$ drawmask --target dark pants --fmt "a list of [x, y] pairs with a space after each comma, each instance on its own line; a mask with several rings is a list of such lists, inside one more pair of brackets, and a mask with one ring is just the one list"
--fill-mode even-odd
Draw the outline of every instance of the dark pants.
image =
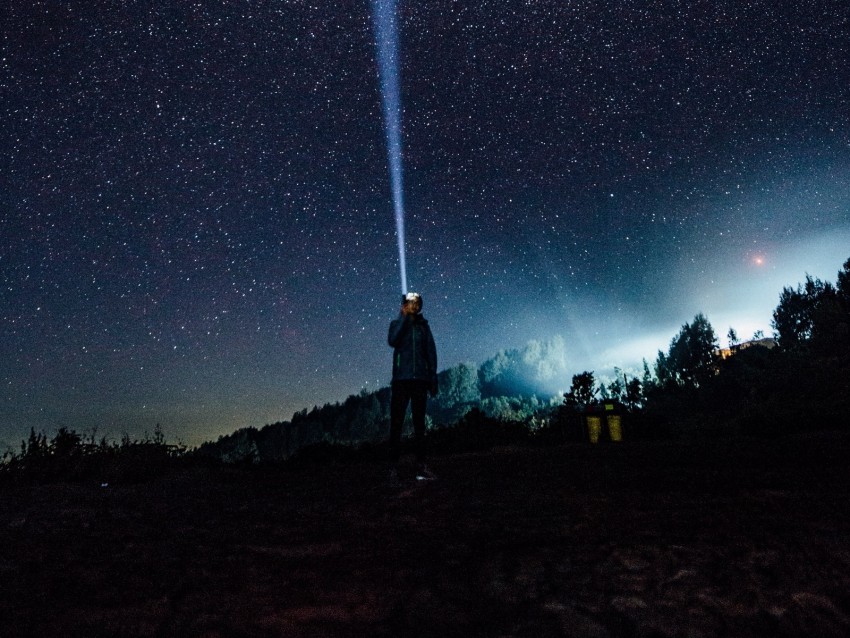
[[417, 462], [422, 462], [424, 458], [424, 448], [425, 416], [429, 386], [428, 381], [410, 380], [402, 380], [392, 382], [390, 443], [391, 462], [398, 462], [400, 454], [400, 439], [408, 403], [411, 404], [414, 433], [414, 445]]

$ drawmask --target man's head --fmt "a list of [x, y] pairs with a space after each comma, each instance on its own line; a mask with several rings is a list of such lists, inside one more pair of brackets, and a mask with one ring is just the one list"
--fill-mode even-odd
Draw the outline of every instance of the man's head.
[[415, 292], [410, 292], [403, 295], [402, 305], [402, 309], [405, 314], [418, 314], [422, 309], [422, 298], [420, 294]]

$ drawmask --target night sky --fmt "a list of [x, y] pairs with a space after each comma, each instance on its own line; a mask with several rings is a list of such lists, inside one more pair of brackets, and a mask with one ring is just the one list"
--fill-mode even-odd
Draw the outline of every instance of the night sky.
[[[398, 309], [401, 288], [370, 1], [39, 2], [12, 0], [2, 12], [2, 196], [0, 210], [0, 446], [16, 445], [32, 426], [53, 433], [58, 426], [136, 436], [160, 423], [167, 437], [195, 444], [235, 429], [289, 419], [294, 411], [388, 384], [391, 360], [385, 330]], [[684, 322], [703, 311], [722, 338], [732, 325], [743, 339], [760, 329], [771, 335], [770, 320], [782, 287], [802, 281], [806, 272], [832, 282], [850, 251], [850, 13], [846, 1], [730, 0], [538, 1], [406, 0], [400, 4], [402, 134], [409, 289], [422, 292], [443, 368], [464, 361], [481, 362], [499, 350], [561, 335], [571, 371], [637, 366], [666, 346]]]

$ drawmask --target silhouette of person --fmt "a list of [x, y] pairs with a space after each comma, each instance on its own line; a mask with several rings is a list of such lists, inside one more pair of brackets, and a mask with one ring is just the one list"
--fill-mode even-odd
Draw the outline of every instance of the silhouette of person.
[[417, 464], [417, 480], [426, 480], [435, 478], [425, 464], [424, 439], [427, 398], [428, 392], [435, 397], [437, 393], [437, 356], [435, 343], [428, 322], [421, 314], [423, 304], [421, 295], [412, 291], [404, 295], [399, 316], [389, 324], [388, 343], [393, 349], [393, 369], [391, 389], [391, 408], [390, 453], [393, 466], [391, 470], [391, 481], [398, 482], [397, 467], [400, 455], [400, 439], [408, 403], [411, 407], [414, 430], [414, 448]]

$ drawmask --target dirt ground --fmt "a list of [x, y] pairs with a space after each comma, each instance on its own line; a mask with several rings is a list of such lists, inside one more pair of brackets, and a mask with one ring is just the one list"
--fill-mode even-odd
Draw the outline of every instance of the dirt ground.
[[850, 624], [850, 436], [832, 433], [782, 440], [725, 441], [708, 444], [657, 443], [510, 449], [434, 458], [430, 464], [440, 479], [424, 485], [408, 478], [399, 489], [388, 484], [386, 467], [374, 462], [352, 462], [327, 467], [230, 469], [194, 468], [135, 485], [0, 485], [0, 636], [297, 636], [575, 636], [580, 637], [849, 636]]

